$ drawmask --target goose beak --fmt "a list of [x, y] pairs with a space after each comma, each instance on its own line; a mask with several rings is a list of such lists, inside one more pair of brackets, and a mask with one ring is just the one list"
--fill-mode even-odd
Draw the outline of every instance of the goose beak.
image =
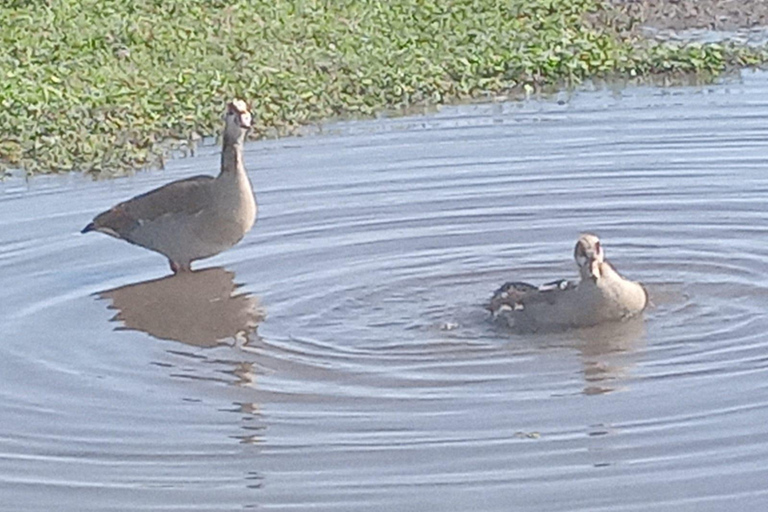
[[601, 271], [600, 264], [601, 263], [598, 259], [593, 257], [589, 263], [589, 269], [591, 278], [596, 282], [600, 278], [603, 276]]

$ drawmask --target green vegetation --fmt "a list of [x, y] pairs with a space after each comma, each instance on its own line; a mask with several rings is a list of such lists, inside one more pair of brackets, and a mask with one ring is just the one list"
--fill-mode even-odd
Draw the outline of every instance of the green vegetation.
[[169, 140], [178, 141], [217, 133], [225, 101], [239, 96], [253, 104], [256, 136], [272, 128], [283, 134], [305, 123], [333, 116], [368, 115], [380, 109], [449, 101], [512, 89], [527, 90], [545, 85], [574, 83], [586, 77], [616, 74], [636, 76], [667, 72], [715, 74], [731, 65], [755, 64], [766, 60], [764, 51], [713, 45], [676, 46], [646, 42], [633, 31], [632, 20], [597, 0], [134, 0], [7, 0], [0, 5], [0, 163], [38, 173], [71, 170], [111, 174], [133, 168], [158, 165]]

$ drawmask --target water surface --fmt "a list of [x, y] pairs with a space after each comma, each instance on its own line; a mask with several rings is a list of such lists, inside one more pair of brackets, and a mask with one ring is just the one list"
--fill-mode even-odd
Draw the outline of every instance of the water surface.
[[[759, 510], [768, 504], [768, 338], [768, 208], [768, 73], [751, 73], [713, 86], [582, 91], [541, 100], [448, 107], [428, 115], [332, 124], [313, 136], [251, 143], [245, 160], [260, 202], [260, 220], [236, 248], [196, 266], [206, 271], [171, 280], [163, 257], [102, 236], [77, 233], [96, 212], [169, 180], [216, 171], [219, 159], [214, 148], [195, 158], [172, 161], [167, 170], [97, 183], [75, 176], [5, 181], [0, 191], [0, 509], [18, 511], [192, 510], [429, 510], [654, 511]], [[576, 275], [571, 248], [581, 230], [597, 231], [618, 270], [647, 284], [655, 306], [640, 321], [567, 333], [522, 336], [493, 325], [482, 306], [496, 287], [509, 278], [538, 282]]]

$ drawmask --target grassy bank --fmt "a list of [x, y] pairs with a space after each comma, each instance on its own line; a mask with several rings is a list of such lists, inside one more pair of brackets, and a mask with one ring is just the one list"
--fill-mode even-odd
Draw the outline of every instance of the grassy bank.
[[664, 72], [716, 73], [730, 64], [749, 64], [764, 60], [763, 51], [697, 45], [684, 47], [654, 45], [637, 38], [632, 21], [595, 0], [177, 0], [170, 2], [158, 0], [9, 0], [0, 4], [0, 162], [39, 173], [72, 170], [110, 174], [137, 167], [157, 165], [167, 139], [180, 140], [217, 133], [224, 101], [237, 95], [251, 102], [257, 119], [255, 135], [272, 128], [284, 133], [299, 125], [331, 116], [368, 114], [383, 108], [442, 102], [506, 89], [576, 81], [588, 76], [614, 73], [640, 75]]

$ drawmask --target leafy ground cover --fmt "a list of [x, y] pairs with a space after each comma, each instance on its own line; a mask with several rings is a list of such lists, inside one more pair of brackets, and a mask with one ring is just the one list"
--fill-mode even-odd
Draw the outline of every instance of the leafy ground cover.
[[641, 20], [602, 0], [226, 0], [47, 0], [8, 0], [0, 4], [0, 165], [34, 172], [81, 171], [107, 176], [131, 169], [159, 165], [170, 141], [187, 141], [217, 133], [225, 101], [236, 96], [251, 102], [256, 119], [254, 137], [269, 131], [289, 133], [300, 125], [330, 117], [368, 115], [383, 109], [446, 102], [509, 90], [529, 90], [553, 84], [572, 84], [591, 76], [644, 76], [662, 73], [716, 74], [731, 66], [755, 65], [766, 60], [765, 49], [718, 45], [657, 43], [643, 39], [636, 28]]

